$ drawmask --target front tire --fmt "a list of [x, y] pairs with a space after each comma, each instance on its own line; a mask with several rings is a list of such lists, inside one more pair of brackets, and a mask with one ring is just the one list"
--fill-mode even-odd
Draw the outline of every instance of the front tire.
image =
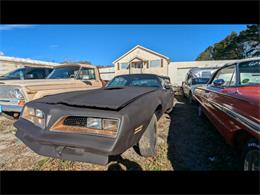
[[155, 156], [157, 151], [157, 118], [155, 114], [153, 114], [152, 118], [144, 133], [139, 141], [138, 146], [139, 154], [144, 157], [148, 157]]
[[248, 141], [246, 145], [243, 153], [244, 167], [244, 171], [260, 171], [260, 148], [259, 141], [254, 140], [256, 139], [252, 139]]

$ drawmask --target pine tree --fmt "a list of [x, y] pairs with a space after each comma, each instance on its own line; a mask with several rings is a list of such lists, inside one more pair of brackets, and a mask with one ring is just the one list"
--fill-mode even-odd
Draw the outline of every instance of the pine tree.
[[[260, 52], [258, 48], [256, 47], [260, 47], [259, 38], [259, 25], [247, 25], [247, 29], [240, 32], [238, 36], [236, 32], [233, 32], [221, 41], [209, 47], [198, 56], [196, 60], [215, 60], [236, 59], [241, 59], [247, 57], [252, 57], [250, 56], [250, 52], [254, 51], [253, 54], [255, 56], [260, 56]], [[245, 44], [247, 47], [251, 47], [247, 52], [245, 49]]]

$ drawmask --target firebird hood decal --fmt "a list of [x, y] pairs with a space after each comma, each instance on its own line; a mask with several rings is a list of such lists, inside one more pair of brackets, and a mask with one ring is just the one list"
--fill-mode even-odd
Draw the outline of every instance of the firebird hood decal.
[[118, 110], [124, 107], [141, 96], [154, 91], [158, 88], [142, 87], [126, 87], [122, 88], [105, 88], [75, 92], [71, 92], [47, 96], [33, 101], [35, 102], [51, 104], [64, 104], [70, 106], [82, 107], [95, 108], [107, 109]]

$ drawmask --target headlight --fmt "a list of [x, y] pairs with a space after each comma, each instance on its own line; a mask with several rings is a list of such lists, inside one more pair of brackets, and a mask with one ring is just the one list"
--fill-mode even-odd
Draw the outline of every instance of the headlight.
[[22, 100], [24, 99], [24, 97], [21, 91], [19, 90], [21, 89], [12, 89], [10, 92], [11, 96], [17, 99]]
[[39, 109], [37, 109], [30, 107], [25, 106], [25, 108], [24, 109], [21, 117], [31, 122], [37, 126], [43, 129], [45, 128], [45, 116], [43, 112]]
[[37, 109], [35, 111], [35, 116], [39, 118], [44, 118], [44, 114], [41, 110]]
[[99, 118], [87, 118], [87, 127], [90, 128], [98, 129], [102, 129], [102, 120]]
[[116, 131], [118, 128], [118, 120], [108, 119], [103, 119], [103, 129], [106, 130], [112, 130]]

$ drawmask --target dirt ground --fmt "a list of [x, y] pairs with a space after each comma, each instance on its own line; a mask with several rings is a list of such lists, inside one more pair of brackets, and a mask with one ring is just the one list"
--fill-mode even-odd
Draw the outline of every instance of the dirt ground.
[[15, 136], [16, 129], [12, 125], [14, 121], [6, 119], [0, 116], [0, 170], [239, 170], [241, 167], [239, 154], [230, 146], [225, 143], [224, 140], [217, 131], [206, 118], [201, 118], [197, 116], [197, 104], [189, 105], [182, 96], [176, 96], [176, 103], [173, 111], [169, 114], [164, 114], [158, 123], [159, 129], [158, 141], [159, 145], [157, 156], [150, 158], [143, 158], [136, 154], [132, 148], [126, 151], [121, 158], [111, 162], [105, 166], [97, 165], [86, 163], [55, 159], [42, 156], [35, 153], [27, 147], [19, 140]]

